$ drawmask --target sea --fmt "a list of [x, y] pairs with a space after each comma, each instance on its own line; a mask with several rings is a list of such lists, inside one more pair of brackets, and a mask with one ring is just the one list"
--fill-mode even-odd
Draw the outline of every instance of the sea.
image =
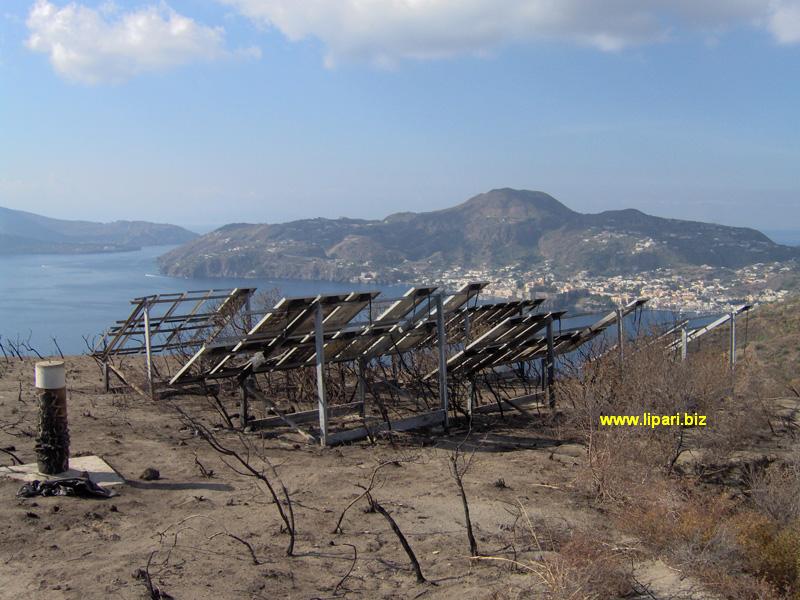
[[[70, 255], [29, 255], [0, 257], [0, 341], [23, 341], [44, 356], [60, 354], [71, 355], [87, 352], [89, 344], [117, 321], [125, 319], [131, 311], [133, 298], [153, 294], [217, 288], [256, 287], [262, 290], [278, 289], [283, 296], [312, 296], [322, 293], [377, 290], [385, 297], [399, 297], [409, 286], [389, 286], [321, 281], [244, 278], [187, 279], [164, 276], [158, 273], [157, 258], [175, 246], [151, 246], [134, 252]], [[632, 332], [650, 327], [656, 323], [667, 324], [676, 320], [677, 315], [663, 311], [645, 311], [644, 315], [629, 315], [625, 330]], [[561, 328], [583, 326], [595, 321], [598, 315], [583, 315], [562, 321]], [[707, 321], [708, 317], [693, 320], [693, 326]]]
[[0, 340], [24, 341], [44, 356], [58, 354], [58, 347], [66, 356], [87, 352], [87, 343], [118, 321], [125, 319], [132, 309], [131, 299], [147, 295], [194, 290], [253, 287], [265, 290], [278, 289], [283, 296], [313, 296], [317, 294], [367, 290], [378, 290], [398, 297], [408, 287], [313, 281], [239, 278], [187, 279], [160, 275], [156, 259], [176, 246], [151, 246], [132, 252], [70, 255], [29, 255], [0, 257]]

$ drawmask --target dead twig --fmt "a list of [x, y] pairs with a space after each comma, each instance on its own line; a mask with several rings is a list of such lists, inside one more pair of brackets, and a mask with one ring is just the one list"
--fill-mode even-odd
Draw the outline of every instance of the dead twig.
[[208, 538], [210, 541], [221, 535], [227, 536], [239, 542], [245, 546], [248, 550], [252, 559], [253, 564], [257, 566], [261, 564], [261, 563], [258, 559], [254, 549], [252, 545], [247, 541], [240, 537], [227, 531], [223, 531], [214, 534]]
[[13, 452], [5, 448], [0, 448], [0, 452], [2, 452], [8, 455], [12, 458], [12, 460], [16, 462], [16, 464], [23, 464], [22, 460], [17, 457]]
[[[358, 554], [356, 546], [352, 544], [345, 543], [344, 545], [351, 547], [353, 550], [353, 559], [349, 569], [336, 585], [333, 590], [333, 595], [336, 596], [339, 590], [347, 579], [349, 578], [355, 567], [358, 558]], [[336, 544], [332, 542], [334, 546]]]
[[196, 452], [194, 454], [194, 462], [198, 467], [203, 477], [209, 479], [214, 477], [214, 470], [208, 469], [200, 462]]
[[424, 583], [427, 581], [423, 574], [419, 563], [416, 556], [407, 539], [393, 518], [383, 506], [372, 497], [370, 493], [366, 495], [372, 509], [382, 515], [388, 522], [391, 528], [397, 537], [412, 564], [416, 577], [418, 583]]
[[451, 475], [456, 483], [462, 503], [465, 519], [468, 540], [470, 548], [470, 554], [473, 558], [479, 556], [477, 542], [474, 535], [469, 506], [467, 497], [463, 482], [463, 478], [470, 466], [475, 455], [475, 450], [466, 458], [461, 448], [464, 442], [469, 438], [470, 433], [469, 431], [463, 441], [454, 448], [449, 457], [450, 471]]
[[226, 465], [236, 472], [245, 476], [252, 477], [263, 483], [268, 491], [290, 538], [286, 551], [286, 556], [293, 556], [296, 537], [296, 530], [294, 514], [290, 495], [285, 485], [278, 475], [274, 465], [264, 456], [259, 456], [260, 460], [264, 462], [272, 473], [274, 479], [280, 487], [283, 498], [286, 504], [285, 508], [273, 482], [263, 471], [258, 469], [251, 464], [250, 455], [251, 448], [244, 442], [243, 438], [239, 438], [246, 450], [246, 456], [224, 445], [206, 426], [190, 416], [179, 407], [175, 406], [176, 410], [187, 425], [191, 428], [219, 454], [233, 459], [243, 468], [241, 472], [229, 463], [223, 460]]
[[152, 581], [152, 577], [150, 573], [150, 568], [153, 558], [158, 552], [156, 549], [155, 551], [151, 552], [146, 565], [143, 570], [140, 570], [140, 574], [144, 581], [149, 596], [151, 600], [174, 600], [173, 596], [163, 591]]
[[415, 460], [416, 457], [410, 457], [406, 459], [381, 461], [373, 470], [368, 483], [367, 486], [358, 486], [365, 490], [349, 503], [343, 510], [338, 519], [335, 527], [332, 533], [335, 534], [342, 533], [341, 525], [346, 514], [359, 500], [368, 496], [374, 487], [378, 472], [384, 467], [391, 464], [399, 465], [402, 462], [409, 462]]
[[57, 341], [56, 337], [51, 338], [56, 349], [61, 359], [64, 359], [64, 355]]

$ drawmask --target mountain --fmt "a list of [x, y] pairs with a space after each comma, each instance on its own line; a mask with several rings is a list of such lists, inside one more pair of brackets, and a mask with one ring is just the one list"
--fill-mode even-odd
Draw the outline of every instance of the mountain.
[[151, 245], [181, 244], [196, 238], [196, 234], [177, 226], [139, 221], [117, 221], [110, 223], [101, 223], [55, 219], [27, 212], [0, 207], [0, 255], [7, 254], [108, 252], [134, 250]]
[[161, 268], [165, 274], [190, 277], [229, 276], [320, 279], [345, 281], [355, 279], [365, 272], [375, 273], [375, 278], [384, 281], [412, 281], [421, 273], [442, 273], [454, 268], [495, 270], [505, 267], [528, 269], [545, 263], [556, 272], [588, 272], [592, 274], [622, 274], [659, 268], [701, 265], [736, 268], [750, 264], [800, 258], [800, 249], [778, 245], [757, 230], [654, 217], [632, 209], [589, 214], [576, 213], [545, 192], [499, 189], [476, 196], [454, 207], [426, 213], [396, 213], [382, 220], [338, 219], [309, 219], [280, 224], [230, 224], [200, 237], [160, 257]]

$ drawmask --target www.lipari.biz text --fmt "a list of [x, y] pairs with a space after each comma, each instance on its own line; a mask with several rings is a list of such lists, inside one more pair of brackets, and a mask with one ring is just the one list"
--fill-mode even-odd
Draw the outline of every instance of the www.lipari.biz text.
[[599, 419], [601, 426], [649, 427], [653, 429], [657, 427], [672, 426], [705, 427], [707, 418], [706, 415], [702, 415], [695, 413], [678, 412], [670, 415], [657, 415], [646, 412], [641, 415], [601, 415]]

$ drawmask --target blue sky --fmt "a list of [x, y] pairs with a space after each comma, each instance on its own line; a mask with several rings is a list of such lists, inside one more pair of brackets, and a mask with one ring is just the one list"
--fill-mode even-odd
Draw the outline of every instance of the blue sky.
[[0, 205], [66, 218], [102, 220], [143, 218], [201, 228], [233, 221], [272, 222], [314, 216], [378, 218], [397, 211], [442, 209], [495, 186], [545, 190], [572, 208], [586, 212], [632, 207], [657, 215], [774, 229], [800, 229], [800, 0], [606, 0], [218, 0], [118, 2], [4, 0], [0, 14]]

